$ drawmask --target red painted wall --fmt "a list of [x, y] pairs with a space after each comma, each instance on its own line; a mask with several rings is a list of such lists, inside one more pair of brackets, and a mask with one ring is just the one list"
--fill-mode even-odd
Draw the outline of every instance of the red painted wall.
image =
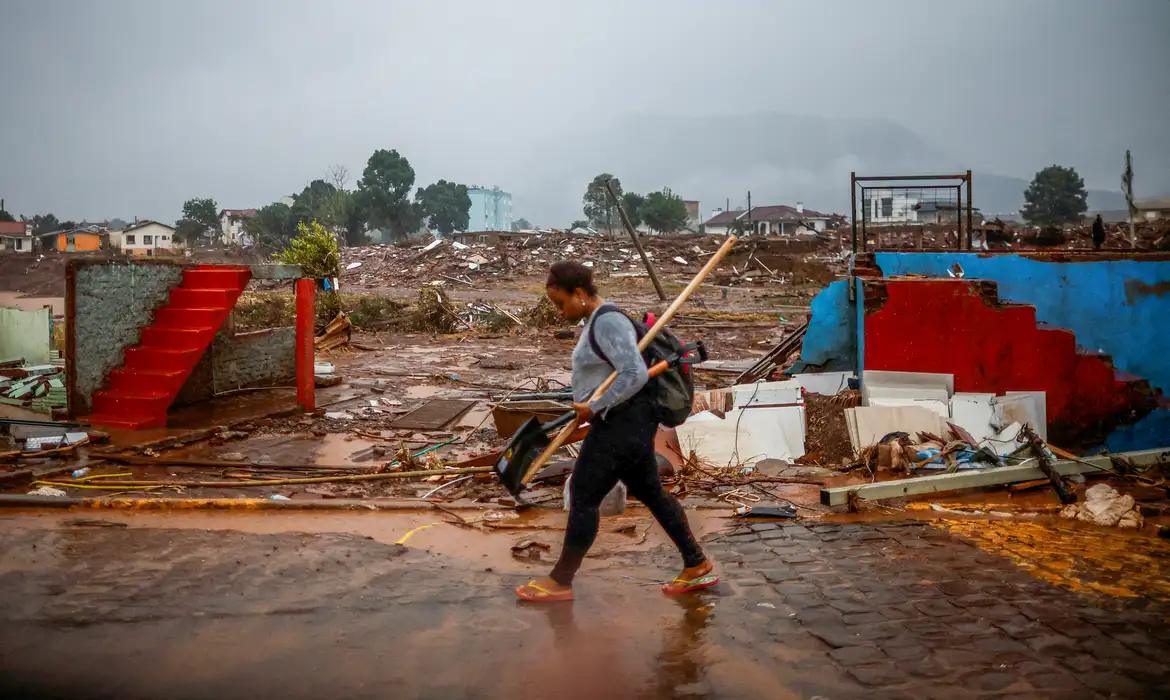
[[1135, 398], [1133, 385], [1119, 380], [1108, 358], [1077, 353], [1075, 337], [1070, 331], [1037, 327], [1033, 306], [1000, 304], [992, 286], [972, 280], [883, 280], [865, 281], [864, 369], [948, 373], [955, 375], [955, 391], [967, 392], [1046, 391], [1049, 430], [1065, 434], [1112, 423], [1130, 410]]

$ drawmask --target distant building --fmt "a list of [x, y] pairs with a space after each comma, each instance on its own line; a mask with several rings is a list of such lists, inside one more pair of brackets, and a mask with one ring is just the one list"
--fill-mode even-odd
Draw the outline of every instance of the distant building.
[[865, 198], [860, 202], [863, 208], [859, 217], [869, 224], [881, 225], [886, 224], [902, 224], [919, 223], [918, 214], [920, 201], [902, 191], [875, 189], [871, 190], [866, 189]]
[[143, 256], [150, 256], [171, 254], [183, 247], [174, 240], [175, 228], [157, 222], [143, 219], [120, 231], [111, 231], [109, 235], [110, 245], [128, 255]]
[[220, 242], [230, 245], [246, 245], [245, 241], [240, 240], [244, 230], [245, 222], [257, 214], [257, 209], [223, 209], [219, 214], [221, 229]]
[[739, 230], [760, 235], [771, 235], [788, 236], [822, 232], [840, 217], [805, 209], [799, 201], [796, 206], [776, 205], [754, 207], [750, 210], [719, 210], [703, 224], [707, 234], [725, 235], [734, 230]]
[[1161, 219], [1170, 219], [1170, 198], [1158, 198], [1160, 199], [1140, 200], [1135, 201], [1134, 205], [1138, 213], [1135, 221], [1151, 221]]
[[0, 222], [0, 250], [14, 252], [29, 253], [33, 251], [35, 238], [31, 234], [31, 223], [16, 221], [14, 222]]
[[94, 228], [79, 228], [42, 234], [36, 237], [40, 240], [42, 250], [55, 250], [59, 252], [91, 252], [101, 250], [107, 239], [107, 234]]
[[472, 231], [511, 231], [512, 225], [512, 195], [497, 188], [468, 187], [468, 193], [471, 203], [467, 228]]
[[697, 232], [702, 224], [702, 220], [700, 210], [700, 202], [695, 200], [683, 200], [683, 202], [688, 214], [688, 218], [684, 227], [692, 231]]

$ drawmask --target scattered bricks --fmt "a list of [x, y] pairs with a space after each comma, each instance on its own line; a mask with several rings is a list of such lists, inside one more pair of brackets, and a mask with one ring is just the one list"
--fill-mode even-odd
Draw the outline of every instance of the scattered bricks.
[[835, 661], [843, 666], [848, 667], [879, 663], [889, 659], [879, 648], [872, 646], [848, 646], [832, 650], [829, 654]]
[[847, 672], [856, 680], [863, 685], [873, 687], [896, 685], [906, 681], [906, 677], [897, 666], [891, 663], [884, 663], [875, 665], [850, 667]]

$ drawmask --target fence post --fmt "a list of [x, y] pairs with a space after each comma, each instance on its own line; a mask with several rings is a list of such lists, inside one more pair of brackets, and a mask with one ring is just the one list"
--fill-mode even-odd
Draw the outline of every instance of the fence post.
[[295, 353], [296, 363], [297, 404], [303, 411], [308, 412], [315, 410], [314, 334], [315, 318], [315, 279], [299, 279], [295, 281], [296, 329]]

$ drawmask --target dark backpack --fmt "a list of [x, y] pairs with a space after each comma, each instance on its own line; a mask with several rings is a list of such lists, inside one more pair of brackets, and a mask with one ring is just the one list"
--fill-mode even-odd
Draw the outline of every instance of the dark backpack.
[[[664, 372], [650, 379], [642, 391], [648, 392], [654, 403], [657, 419], [660, 424], [670, 427], [681, 425], [691, 414], [694, 392], [693, 378], [689, 365], [705, 359], [705, 350], [701, 343], [686, 345], [667, 328], [662, 328], [642, 354], [648, 368], [662, 360], [670, 361], [670, 365]], [[589, 326], [588, 339], [591, 349], [608, 364], [614, 365], [601, 349], [593, 334], [594, 323], [599, 315], [609, 312], [620, 312], [618, 308], [611, 306], [602, 306], [595, 311]], [[639, 341], [649, 332], [650, 326], [644, 321], [638, 321], [626, 316], [634, 326]]]

